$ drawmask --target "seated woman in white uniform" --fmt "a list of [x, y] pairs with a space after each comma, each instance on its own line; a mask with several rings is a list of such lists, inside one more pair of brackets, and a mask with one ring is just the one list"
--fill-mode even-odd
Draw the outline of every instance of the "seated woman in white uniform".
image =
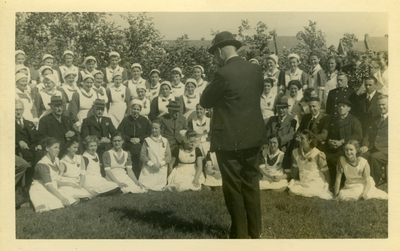
[[100, 161], [99, 157], [96, 152], [99, 141], [97, 137], [98, 136], [90, 135], [84, 139], [84, 143], [86, 148], [86, 150], [82, 156], [86, 167], [86, 171], [85, 186], [88, 191], [96, 195], [101, 196], [111, 195], [121, 191], [121, 190], [117, 184], [111, 181], [109, 181], [102, 177], [100, 169]]
[[196, 133], [193, 131], [187, 131], [186, 134], [187, 141], [181, 146], [176, 148], [172, 153], [172, 159], [170, 163], [168, 173], [169, 173], [168, 180], [168, 185], [163, 189], [167, 190], [180, 192], [187, 190], [200, 190], [203, 183], [204, 183], [205, 179], [203, 172], [203, 156], [200, 149], [197, 147], [195, 147], [196, 141]]
[[206, 174], [205, 181], [202, 185], [205, 190], [215, 190], [218, 188], [222, 188], [222, 178], [220, 170], [218, 165], [217, 158], [215, 152], [208, 152], [206, 157], [205, 174]]
[[73, 138], [66, 142], [65, 148], [65, 152], [61, 160], [60, 159], [61, 178], [59, 181], [60, 190], [72, 195], [75, 198], [91, 198], [97, 195], [93, 192], [89, 192], [86, 188], [85, 182], [86, 176], [86, 168], [85, 163], [81, 155], [75, 154], [78, 152], [79, 142], [77, 138]]
[[122, 134], [118, 132], [111, 137], [111, 141], [114, 147], [108, 151], [104, 152], [103, 157], [104, 168], [106, 175], [106, 179], [110, 181], [115, 182], [121, 189], [123, 193], [143, 193], [147, 192], [143, 185], [136, 179], [135, 175], [132, 170], [132, 165], [130, 153], [123, 150], [122, 147], [124, 141]]
[[69, 106], [69, 114], [74, 125], [78, 131], [80, 131], [83, 120], [84, 119], [93, 115], [93, 110], [91, 109], [95, 100], [96, 100], [98, 96], [96, 92], [92, 88], [94, 80], [93, 76], [90, 74], [86, 74], [88, 75], [83, 76], [82, 88], [78, 89], [72, 96]]
[[60, 162], [57, 156], [58, 156], [60, 149], [60, 144], [55, 138], [47, 138], [43, 140], [43, 149], [45, 149], [46, 155], [39, 161], [35, 167], [33, 181], [29, 191], [29, 195], [36, 212], [42, 212], [61, 208], [69, 206], [78, 202], [71, 194], [59, 190], [58, 182], [61, 177]]
[[[329, 185], [330, 177], [325, 154], [317, 149], [315, 146], [316, 145], [315, 136], [310, 130], [306, 129], [300, 133], [300, 147], [293, 150], [292, 157], [292, 177], [295, 177], [290, 182], [288, 187], [292, 193], [307, 197], [312, 197], [316, 196], [323, 199], [332, 199], [332, 195], [329, 189]], [[298, 175], [300, 179], [295, 179]]]
[[284, 152], [283, 152], [278, 148], [281, 143], [280, 136], [276, 134], [272, 134], [268, 136], [268, 145], [262, 150], [262, 154], [260, 157], [260, 171], [262, 176], [260, 180], [260, 190], [272, 189], [278, 191], [284, 191], [288, 185], [287, 177], [287, 173], [290, 173], [290, 169], [286, 170], [283, 169], [282, 164], [284, 156]]
[[140, 155], [140, 160], [142, 161], [143, 165], [139, 178], [139, 182], [147, 189], [156, 191], [160, 191], [164, 188], [167, 183], [167, 179], [168, 165], [171, 160], [171, 154], [168, 140], [161, 136], [162, 125], [158, 120], [154, 120], [152, 124], [152, 133], [150, 137], [145, 138], [142, 147]]
[[190, 120], [196, 116], [195, 112], [196, 110], [196, 105], [200, 103], [200, 98], [201, 94], [200, 94], [195, 91], [197, 86], [197, 84], [196, 80], [192, 78], [188, 78], [185, 83], [185, 93], [176, 99], [181, 105], [182, 112], [181, 114], [187, 119], [185, 120]]
[[210, 148], [209, 136], [210, 132], [210, 118], [206, 117], [204, 108], [199, 104], [197, 104], [196, 107], [196, 117], [191, 120], [189, 120], [188, 125], [189, 130], [193, 130], [196, 134], [196, 143], [198, 147], [201, 149], [204, 157], [208, 152]]
[[[360, 152], [360, 147], [358, 141], [354, 140], [351, 140], [344, 145], [345, 156], [341, 156], [337, 164], [337, 172], [334, 191], [334, 195], [340, 200], [354, 200], [363, 199], [365, 200], [374, 198], [387, 200], [389, 195], [385, 192], [376, 188], [374, 180], [370, 175], [370, 167], [366, 159], [359, 156]], [[344, 187], [340, 189], [340, 185], [343, 174], [346, 178]]]

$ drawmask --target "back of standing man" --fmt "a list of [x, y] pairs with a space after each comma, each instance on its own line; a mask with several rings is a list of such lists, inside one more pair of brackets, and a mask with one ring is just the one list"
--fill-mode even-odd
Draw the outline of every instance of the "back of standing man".
[[265, 131], [260, 105], [260, 98], [263, 91], [263, 76], [261, 66], [242, 60], [235, 51], [241, 47], [241, 43], [235, 39], [231, 33], [225, 31], [216, 35], [208, 52], [214, 55], [219, 67], [215, 73], [212, 81], [206, 88], [201, 96], [200, 105], [205, 108], [213, 108], [213, 113], [211, 127], [212, 132], [211, 141], [211, 152], [215, 151], [223, 180], [223, 191], [227, 208], [231, 216], [232, 223], [230, 231], [230, 238], [259, 238], [261, 233], [261, 215], [259, 181], [260, 177], [257, 159], [260, 148], [264, 143]]

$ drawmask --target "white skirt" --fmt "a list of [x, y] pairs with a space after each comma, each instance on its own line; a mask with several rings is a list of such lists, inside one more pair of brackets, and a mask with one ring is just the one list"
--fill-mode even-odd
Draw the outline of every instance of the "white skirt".
[[313, 197], [315, 196], [324, 199], [328, 199], [326, 200], [332, 199], [332, 194], [329, 190], [329, 186], [327, 182], [321, 178], [320, 180], [318, 179], [313, 179], [306, 182], [304, 182], [300, 180], [296, 180], [292, 179], [289, 183], [288, 187], [292, 193], [306, 197]]
[[126, 187], [121, 188], [121, 191], [124, 193], [146, 193], [147, 191], [134, 183], [134, 182], [127, 174], [124, 168], [113, 168], [110, 170], [114, 176], [118, 181], [119, 182], [124, 183], [128, 186]]
[[[48, 211], [56, 209], [63, 208], [64, 207], [62, 203], [58, 198], [48, 191], [45, 187], [40, 181], [34, 180], [30, 188], [29, 192], [30, 198], [34, 207], [36, 212], [38, 213], [37, 208], [41, 206], [45, 206], [45, 208], [40, 210], [41, 211]], [[62, 195], [68, 200], [70, 204], [73, 204], [77, 202], [73, 197], [60, 190], [55, 187], [58, 191]]]
[[[338, 197], [339, 200], [356, 200], [360, 198], [361, 198], [365, 185], [364, 183], [359, 183], [349, 184], [345, 183], [345, 185], [340, 191]], [[371, 199], [373, 198], [387, 200], [389, 195], [385, 192], [375, 187], [375, 183], [372, 177], [369, 177], [371, 186], [370, 189], [367, 194], [367, 198], [363, 198], [366, 199]]]
[[211, 175], [207, 175], [205, 179], [204, 185], [213, 187], [217, 187], [222, 186], [222, 179], [218, 179]]
[[278, 182], [273, 181], [273, 180], [268, 177], [264, 176], [260, 181], [259, 183], [260, 187], [260, 190], [275, 189], [280, 189], [288, 186], [288, 183], [286, 179], [282, 179]]
[[194, 179], [196, 170], [195, 169], [195, 165], [194, 163], [192, 164], [180, 164], [172, 170], [171, 174], [168, 178], [168, 185], [163, 189], [174, 191], [179, 191], [177, 192], [188, 190], [200, 190], [201, 188], [201, 184], [203, 184], [205, 180], [203, 173], [201, 174], [199, 178], [199, 182], [200, 186], [196, 187], [192, 184], [192, 183]]
[[94, 175], [90, 175], [87, 173], [86, 172], [85, 184], [88, 188], [90, 190], [95, 192], [99, 194], [105, 193], [109, 191], [113, 190], [119, 187], [116, 183], [112, 182], [107, 180], [101, 176]]
[[141, 171], [139, 178], [139, 182], [149, 190], [160, 191], [166, 186], [167, 182], [167, 170], [168, 170], [166, 165], [162, 167], [157, 171], [154, 171], [146, 165], [144, 165]]

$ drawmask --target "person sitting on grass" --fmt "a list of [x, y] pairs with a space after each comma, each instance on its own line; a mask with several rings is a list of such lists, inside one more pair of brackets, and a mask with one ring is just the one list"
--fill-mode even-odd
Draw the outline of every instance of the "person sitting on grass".
[[90, 135], [84, 138], [84, 143], [86, 150], [82, 155], [86, 169], [86, 176], [84, 185], [90, 193], [100, 196], [113, 195], [121, 190], [117, 184], [111, 181], [106, 180], [101, 174], [100, 161], [99, 157], [97, 153], [97, 149], [99, 142], [98, 137], [94, 135]]
[[154, 120], [151, 126], [151, 136], [145, 138], [141, 150], [140, 155], [140, 159], [143, 164], [139, 178], [140, 183], [149, 190], [160, 191], [165, 187], [167, 183], [167, 179], [168, 165], [171, 160], [171, 156], [170, 147], [167, 139], [161, 136], [162, 125], [159, 120]]
[[203, 189], [206, 190], [212, 190], [214, 191], [218, 189], [222, 189], [222, 178], [215, 152], [208, 152], [207, 155], [206, 159], [205, 172], [206, 176], [205, 181], [202, 185]]
[[111, 141], [113, 145], [113, 148], [103, 154], [104, 169], [106, 173], [106, 179], [110, 181], [115, 182], [121, 189], [123, 193], [143, 193], [148, 192], [136, 178], [132, 170], [132, 165], [131, 156], [129, 152], [123, 150], [122, 147], [124, 142], [122, 134], [119, 131], [112, 136]]
[[[388, 194], [383, 191], [376, 188], [374, 180], [370, 175], [370, 167], [366, 159], [359, 156], [360, 154], [360, 146], [357, 140], [349, 140], [344, 146], [345, 156], [341, 156], [337, 164], [337, 171], [334, 194], [339, 200], [356, 200], [361, 198], [365, 200], [375, 198], [388, 200]], [[340, 186], [343, 173], [346, 178], [344, 187], [340, 190]]]
[[89, 192], [85, 184], [86, 174], [86, 166], [81, 155], [77, 155], [78, 150], [79, 146], [78, 138], [74, 137], [66, 143], [65, 148], [65, 152], [61, 160], [60, 159], [61, 178], [58, 183], [60, 187], [60, 190], [72, 195], [74, 198], [79, 199], [93, 198], [96, 194], [95, 192]]
[[205, 180], [203, 173], [203, 156], [200, 149], [197, 147], [195, 147], [196, 141], [196, 133], [193, 131], [187, 131], [186, 134], [187, 141], [181, 146], [174, 149], [172, 153], [172, 159], [170, 163], [168, 173], [169, 173], [168, 180], [168, 185], [163, 189], [167, 190], [180, 192], [187, 190], [201, 190], [201, 184], [203, 184]]
[[325, 154], [315, 147], [315, 135], [310, 130], [306, 129], [300, 133], [300, 147], [293, 150], [292, 157], [292, 176], [294, 179], [291, 180], [288, 186], [291, 192], [295, 194], [307, 197], [312, 197], [316, 196], [325, 199], [332, 199], [332, 195], [329, 191], [329, 184], [330, 178], [329, 171], [326, 160]]
[[29, 195], [36, 212], [43, 212], [69, 206], [78, 202], [73, 196], [58, 189], [59, 187], [58, 182], [61, 178], [60, 173], [60, 162], [57, 156], [58, 156], [60, 149], [60, 143], [55, 138], [49, 137], [44, 139], [42, 146], [45, 150], [46, 154], [37, 164], [35, 167], [33, 181], [29, 191]]
[[287, 178], [288, 178], [286, 173], [290, 173], [290, 169], [284, 170], [282, 166], [283, 163], [284, 153], [278, 148], [280, 144], [281, 138], [276, 134], [272, 134], [268, 136], [268, 145], [264, 148], [260, 157], [260, 170], [262, 177], [260, 180], [260, 190], [272, 189], [276, 191], [284, 191], [288, 185]]

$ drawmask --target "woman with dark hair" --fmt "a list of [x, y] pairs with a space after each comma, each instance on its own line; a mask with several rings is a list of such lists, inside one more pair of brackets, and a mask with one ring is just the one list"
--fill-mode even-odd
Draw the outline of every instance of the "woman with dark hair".
[[86, 174], [86, 166], [84, 161], [81, 155], [77, 155], [78, 150], [79, 146], [79, 142], [77, 138], [73, 137], [65, 144], [65, 150], [64, 148], [61, 160], [60, 159], [61, 178], [58, 183], [60, 187], [59, 189], [64, 192], [71, 195], [76, 199], [85, 198], [91, 198], [97, 195], [93, 192], [89, 192], [85, 184]]
[[293, 53], [288, 55], [289, 65], [289, 70], [282, 72], [279, 77], [279, 85], [285, 85], [288, 89], [289, 91], [289, 83], [293, 80], [298, 80], [300, 84], [300, 86], [299, 90], [305, 90], [308, 86], [308, 74], [298, 68], [298, 66], [301, 62], [300, 61], [300, 57], [296, 54]]
[[119, 186], [115, 182], [109, 181], [102, 177], [101, 172], [100, 161], [99, 157], [96, 152], [99, 141], [97, 137], [98, 136], [90, 135], [84, 139], [84, 144], [86, 149], [82, 156], [86, 167], [86, 176], [84, 184], [87, 190], [93, 194], [101, 196], [114, 194], [120, 190]]
[[311, 69], [308, 74], [309, 79], [308, 80], [309, 82], [308, 87], [313, 88], [317, 91], [323, 84], [323, 71], [320, 65], [321, 55], [318, 51], [312, 51], [309, 55], [308, 59], [311, 66]]
[[76, 84], [78, 80], [79, 68], [74, 65], [73, 64], [74, 58], [75, 56], [73, 52], [69, 50], [65, 50], [67, 51], [64, 51], [62, 58], [64, 60], [64, 64], [62, 65], [58, 68], [58, 72], [61, 77], [60, 79], [61, 83], [64, 83], [65, 81], [65, 77], [66, 77], [65, 73], [69, 72], [73, 72], [74, 74], [74, 81]]
[[371, 73], [371, 65], [366, 62], [366, 60], [361, 61], [361, 56], [360, 52], [352, 50], [350, 50], [347, 54], [347, 60], [349, 63], [344, 66], [343, 67], [342, 71], [347, 74], [348, 78], [348, 86], [351, 88], [359, 95], [365, 91], [363, 84], [365, 79], [369, 77]]
[[[94, 77], [97, 70], [96, 71], [97, 66], [97, 62], [96, 58], [92, 56], [89, 56], [85, 58], [83, 62], [84, 69], [79, 72], [77, 83], [80, 88], [81, 83], [83, 80], [83, 76], [90, 74]], [[104, 78], [104, 73], [103, 76]]]
[[196, 92], [197, 85], [197, 81], [196, 80], [192, 78], [188, 78], [185, 83], [185, 90], [184, 94], [176, 98], [176, 102], [177, 100], [181, 105], [182, 112], [181, 113], [187, 120], [191, 120], [195, 115], [196, 105], [199, 104], [201, 94]]
[[199, 65], [195, 65], [193, 68], [193, 77], [196, 81], [196, 84], [197, 88], [195, 89], [196, 93], [202, 94], [202, 93], [207, 85], [208, 85], [208, 82], [204, 80], [205, 76], [204, 68], [203, 67]]
[[45, 152], [45, 156], [37, 163], [35, 167], [33, 181], [29, 193], [31, 200], [36, 212], [42, 212], [56, 209], [66, 207], [78, 202], [78, 201], [70, 195], [58, 189], [59, 187], [58, 182], [61, 177], [60, 162], [57, 156], [58, 156], [60, 149], [60, 143], [55, 139], [50, 137], [44, 139], [42, 146]]
[[280, 137], [276, 134], [272, 134], [268, 136], [268, 144], [264, 148], [260, 160], [260, 170], [262, 177], [260, 180], [260, 190], [272, 189], [282, 191], [284, 191], [288, 185], [287, 178], [288, 178], [286, 173], [290, 173], [290, 169], [284, 170], [282, 166], [284, 154], [279, 148], [281, 141]]
[[106, 173], [106, 179], [110, 181], [115, 182], [121, 189], [123, 193], [143, 193], [148, 192], [143, 186], [137, 179], [134, 174], [132, 170], [132, 165], [130, 153], [123, 150], [122, 147], [124, 143], [123, 137], [121, 133], [117, 132], [111, 137], [111, 141], [113, 145], [113, 148], [103, 154], [104, 169]]
[[[357, 140], [351, 140], [344, 144], [344, 148], [345, 156], [341, 156], [337, 164], [337, 172], [334, 191], [334, 195], [340, 200], [356, 200], [361, 198], [365, 200], [373, 198], [382, 199], [388, 199], [388, 194], [383, 191], [376, 188], [374, 180], [370, 175], [370, 167], [366, 159], [360, 157], [360, 147]], [[346, 179], [344, 187], [340, 190], [340, 186], [343, 174], [345, 175]]]
[[291, 180], [288, 186], [291, 192], [295, 194], [307, 197], [312, 197], [316, 196], [325, 199], [332, 199], [332, 195], [329, 191], [329, 185], [330, 177], [325, 155], [324, 153], [318, 150], [315, 146], [316, 145], [315, 136], [310, 130], [306, 129], [300, 133], [300, 147], [292, 151], [292, 177], [295, 178], [299, 176], [300, 180], [294, 179]]
[[159, 93], [158, 97], [154, 97], [152, 101], [151, 101], [149, 117], [150, 120], [153, 120], [162, 116], [163, 115], [168, 113], [168, 108], [166, 107], [171, 100], [175, 100], [175, 98], [171, 93], [171, 91], [172, 87], [170, 82], [168, 81], [163, 81], [160, 85], [159, 89]]
[[276, 97], [276, 93], [273, 92], [272, 89], [274, 86], [274, 82], [277, 82], [270, 78], [266, 77], [268, 78], [264, 78], [264, 88], [260, 101], [261, 110], [263, 117], [265, 125], [266, 124], [271, 116], [274, 116], [274, 105]]
[[[297, 122], [297, 125], [296, 130], [298, 126], [300, 121], [298, 117], [297, 116], [299, 112], [299, 105], [300, 101], [303, 97], [303, 94], [301, 88], [301, 84], [299, 80], [291, 80], [288, 85], [288, 90], [287, 95], [289, 108], [288, 109], [288, 114], [291, 114], [295, 118]], [[294, 108], [294, 113], [293, 111]]]
[[333, 89], [337, 88], [337, 80], [338, 72], [340, 72], [341, 68], [341, 59], [337, 57], [332, 55], [327, 58], [325, 65], [324, 77], [325, 83], [320, 88], [318, 95], [321, 100], [323, 100], [323, 107], [326, 107], [326, 104], [329, 91], [333, 90]]
[[266, 64], [267, 68], [264, 74], [264, 80], [268, 78], [272, 80], [272, 86], [271, 92], [276, 95], [278, 92], [278, 81], [281, 71], [277, 68], [279, 68], [278, 60], [279, 60], [277, 55], [273, 54], [270, 54], [267, 58], [266, 60]]
[[196, 104], [196, 117], [191, 120], [189, 120], [188, 125], [189, 130], [192, 130], [196, 132], [197, 144], [202, 151], [203, 155], [206, 155], [210, 148], [209, 136], [210, 132], [210, 118], [206, 117], [205, 114], [205, 110], [200, 104]]
[[146, 138], [143, 143], [140, 154], [140, 159], [143, 165], [139, 178], [140, 183], [147, 189], [156, 191], [160, 191], [164, 188], [167, 183], [168, 164], [171, 160], [171, 154], [169, 144], [167, 139], [161, 136], [161, 132], [163, 127], [159, 120], [153, 120], [151, 128], [151, 136]]
[[170, 163], [168, 173], [169, 173], [168, 180], [168, 185], [163, 189], [172, 191], [199, 190], [201, 189], [201, 184], [203, 184], [205, 180], [203, 173], [203, 155], [201, 151], [198, 147], [195, 147], [196, 139], [196, 133], [193, 131], [187, 131], [186, 134], [187, 141], [181, 146], [175, 148], [172, 153], [172, 159]]

